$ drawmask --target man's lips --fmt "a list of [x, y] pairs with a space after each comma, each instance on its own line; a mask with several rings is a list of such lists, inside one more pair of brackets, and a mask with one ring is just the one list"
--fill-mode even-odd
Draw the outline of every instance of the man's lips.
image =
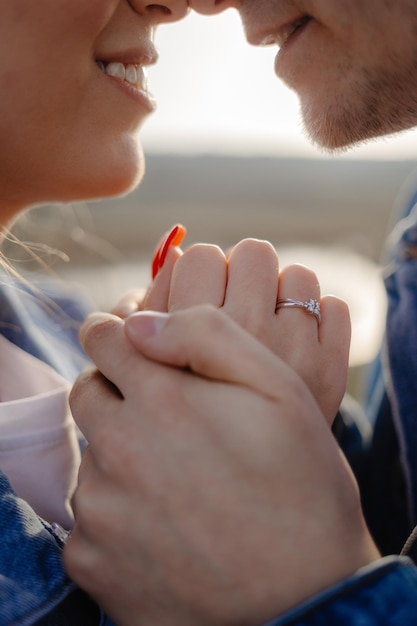
[[310, 15], [305, 15], [290, 23], [288, 23], [279, 28], [276, 32], [272, 33], [267, 36], [262, 40], [261, 45], [267, 46], [268, 45], [278, 45], [278, 47], [282, 47], [297, 30], [303, 26], [312, 19]]

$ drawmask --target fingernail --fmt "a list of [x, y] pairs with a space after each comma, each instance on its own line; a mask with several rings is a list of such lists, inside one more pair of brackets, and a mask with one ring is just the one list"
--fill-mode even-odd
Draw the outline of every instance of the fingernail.
[[186, 228], [180, 224], [176, 224], [168, 234], [159, 247], [153, 258], [152, 263], [152, 279], [154, 279], [163, 266], [168, 252], [171, 246], [179, 246], [182, 242], [186, 234]]
[[50, 526], [51, 530], [52, 533], [61, 545], [65, 545], [66, 544], [71, 533], [72, 532], [65, 529], [62, 526], [56, 522], [52, 522]]
[[131, 315], [125, 320], [125, 331], [128, 337], [134, 340], [153, 336], [162, 330], [169, 316], [169, 313], [142, 311], [144, 312], [138, 312]]

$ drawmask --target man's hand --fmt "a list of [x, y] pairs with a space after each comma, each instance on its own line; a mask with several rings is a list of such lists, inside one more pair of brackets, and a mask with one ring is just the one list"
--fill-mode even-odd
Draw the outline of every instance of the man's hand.
[[123, 320], [107, 315], [92, 316], [83, 327], [82, 336], [85, 349], [100, 370], [81, 376], [70, 398], [74, 416], [90, 444], [82, 462], [79, 486], [74, 500], [76, 524], [63, 556], [70, 575], [107, 610], [119, 626], [258, 625], [346, 576], [378, 557], [362, 517], [357, 489], [350, 472], [311, 393], [297, 375], [270, 351], [220, 310], [203, 305], [169, 315], [145, 313], [137, 315], [135, 349], [126, 338]]

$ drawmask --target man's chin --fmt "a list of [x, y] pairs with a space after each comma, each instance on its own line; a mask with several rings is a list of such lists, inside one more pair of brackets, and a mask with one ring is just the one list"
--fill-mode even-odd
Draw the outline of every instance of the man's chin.
[[377, 133], [377, 129], [361, 128], [353, 123], [348, 123], [344, 120], [334, 119], [328, 116], [322, 114], [313, 116], [307, 114], [303, 114], [302, 121], [303, 129], [310, 142], [319, 150], [324, 153], [331, 155], [339, 155], [345, 153], [351, 149], [358, 146], [363, 145], [381, 136], [385, 135], [382, 128]]

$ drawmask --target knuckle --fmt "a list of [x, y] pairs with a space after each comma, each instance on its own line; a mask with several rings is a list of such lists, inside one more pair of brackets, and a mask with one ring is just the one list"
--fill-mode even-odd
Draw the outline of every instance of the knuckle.
[[112, 317], [98, 318], [94, 321], [90, 322], [87, 327], [85, 327], [81, 330], [80, 337], [84, 348], [87, 353], [90, 353], [96, 345], [111, 337], [123, 322], [118, 318], [112, 315]]
[[280, 273], [280, 277], [288, 280], [301, 281], [310, 283], [319, 284], [318, 278], [315, 272], [309, 267], [305, 265], [301, 264], [291, 264], [282, 269]]
[[196, 320], [198, 330], [200, 325], [204, 326], [205, 331], [209, 338], [211, 333], [219, 333], [224, 329], [228, 321], [226, 314], [221, 310], [209, 304], [201, 305], [200, 315], [192, 319]]
[[203, 244], [199, 243], [193, 245], [183, 252], [185, 253], [178, 259], [177, 264], [178, 268], [180, 269], [191, 264], [194, 267], [196, 263], [198, 267], [200, 265], [205, 265], [209, 263], [221, 262], [225, 262], [224, 254], [218, 246], [211, 244]]
[[70, 391], [69, 398], [69, 402], [72, 410], [76, 409], [79, 402], [83, 402], [86, 392], [87, 394], [97, 380], [103, 376], [99, 372], [96, 368], [92, 367], [80, 373], [74, 382]]
[[331, 316], [336, 319], [340, 327], [350, 331], [351, 321], [350, 312], [348, 304], [342, 299], [338, 297], [331, 295], [323, 297], [321, 302], [323, 310], [327, 316]]
[[239, 242], [234, 248], [232, 253], [233, 255], [242, 254], [245, 256], [249, 255], [251, 256], [253, 255], [270, 258], [271, 256], [274, 260], [277, 258], [277, 254], [275, 248], [269, 241], [252, 238], [246, 238]]
[[193, 366], [198, 371], [205, 371], [211, 368], [211, 358], [213, 347], [221, 345], [230, 328], [230, 325], [234, 323], [230, 317], [222, 310], [210, 305], [205, 305], [200, 308], [200, 314], [192, 319], [194, 322], [193, 334], [199, 338], [203, 338], [205, 345], [203, 344], [202, 349], [197, 351], [193, 351], [189, 359]]
[[349, 308], [347, 302], [342, 299], [335, 296], [328, 296], [329, 300], [336, 309], [338, 314], [344, 317], [348, 322], [350, 319], [350, 313]]
[[76, 407], [78, 403], [81, 399], [84, 394], [85, 389], [91, 380], [94, 375], [95, 371], [92, 367], [79, 374], [77, 378], [74, 382], [70, 391], [69, 400], [71, 408]]
[[[200, 344], [202, 339], [211, 342], [215, 342], [218, 335], [223, 333], [228, 323], [231, 323], [231, 320], [223, 310], [211, 304], [201, 304], [180, 312], [186, 332], [184, 336], [193, 336], [199, 339]], [[187, 340], [184, 344], [185, 351], [188, 345], [193, 344]], [[203, 353], [203, 350], [198, 351]]]

